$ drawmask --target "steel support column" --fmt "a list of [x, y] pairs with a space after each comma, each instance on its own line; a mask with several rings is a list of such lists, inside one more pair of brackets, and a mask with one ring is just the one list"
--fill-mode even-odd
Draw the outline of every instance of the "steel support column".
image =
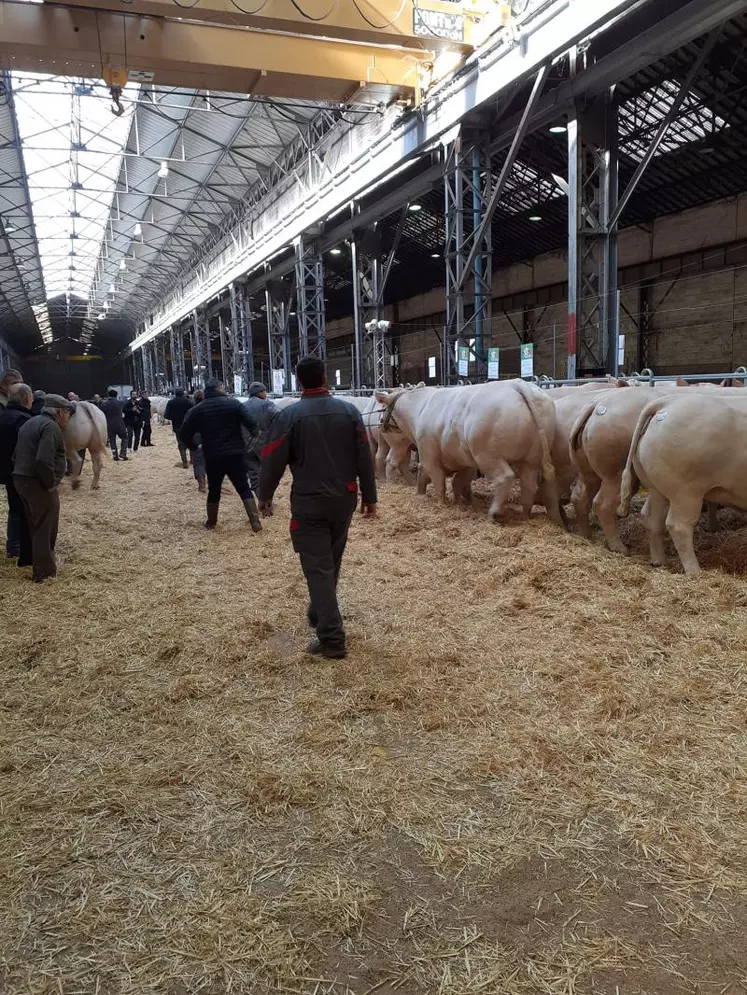
[[[378, 326], [382, 309], [384, 284], [381, 254], [381, 240], [379, 231], [374, 229], [354, 234], [352, 256], [356, 352], [355, 361], [355, 387], [369, 386], [381, 389], [387, 387], [386, 344], [384, 330]], [[377, 321], [376, 327], [370, 332], [366, 326]]]
[[[446, 294], [445, 377], [448, 382], [454, 382], [458, 375], [457, 351], [460, 343], [473, 340], [478, 380], [482, 374], [486, 357], [485, 342], [490, 335], [492, 312], [492, 226], [483, 224], [491, 197], [492, 171], [487, 142], [478, 137], [459, 135], [452, 144], [445, 165], [445, 240]], [[468, 311], [468, 286], [471, 281], [471, 306]], [[472, 260], [470, 273], [466, 269], [468, 260]]]
[[233, 363], [234, 351], [232, 343], [233, 333], [231, 327], [226, 327], [222, 315], [219, 311], [218, 318], [219, 336], [221, 359], [221, 378], [228, 393], [234, 393], [234, 368]]
[[168, 372], [166, 348], [166, 334], [155, 337], [154, 344], [155, 363], [154, 368], [154, 381], [155, 393], [160, 394], [165, 393], [168, 380]]
[[192, 352], [192, 388], [203, 388], [206, 381], [212, 377], [211, 348], [211, 338], [208, 319], [202, 309], [197, 309], [192, 312], [191, 340]]
[[618, 314], [617, 275], [617, 228], [610, 223], [617, 201], [618, 177], [617, 141], [617, 106], [612, 88], [568, 123], [568, 176], [569, 198], [568, 265], [569, 287], [568, 353], [567, 374], [569, 378], [588, 374], [617, 373]]
[[183, 336], [182, 330], [177, 326], [172, 326], [170, 330], [171, 370], [172, 378], [171, 383], [172, 387], [186, 387], [187, 383]]
[[235, 374], [241, 373], [243, 381], [242, 388], [245, 393], [255, 376], [254, 369], [253, 346], [250, 303], [245, 294], [245, 287], [241, 284], [231, 283], [230, 290], [231, 325], [234, 354], [233, 366]]
[[297, 310], [299, 329], [299, 356], [314, 355], [326, 363], [325, 305], [324, 298], [323, 264], [322, 257], [315, 245], [307, 242], [301, 235], [294, 243], [296, 275]]
[[282, 379], [282, 389], [288, 392], [291, 388], [291, 353], [289, 327], [289, 309], [286, 301], [280, 298], [280, 288], [269, 283], [266, 288], [266, 309], [268, 329], [268, 342], [272, 382], [269, 386], [272, 391], [278, 393]]

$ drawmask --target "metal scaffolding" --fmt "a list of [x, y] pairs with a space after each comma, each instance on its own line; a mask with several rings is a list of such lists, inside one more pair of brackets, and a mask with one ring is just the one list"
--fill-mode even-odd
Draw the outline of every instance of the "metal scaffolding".
[[192, 388], [203, 388], [207, 380], [212, 378], [211, 337], [209, 321], [204, 311], [196, 308], [192, 313], [191, 341], [192, 349]]
[[317, 247], [300, 236], [294, 243], [296, 274], [296, 286], [299, 333], [299, 356], [313, 355], [326, 362], [325, 310], [323, 268], [323, 261]]
[[171, 386], [175, 387], [179, 386], [185, 388], [187, 383], [183, 336], [181, 328], [177, 326], [171, 326], [170, 331], [171, 371]]
[[287, 391], [291, 389], [291, 349], [289, 329], [290, 310], [287, 301], [280, 299], [281, 287], [276, 284], [268, 284], [265, 291], [268, 334], [268, 343], [272, 382], [269, 386], [274, 393], [279, 393], [283, 390]]
[[[452, 144], [446, 160], [444, 181], [445, 203], [446, 321], [444, 375], [447, 382], [453, 382], [458, 376], [458, 345], [473, 343], [471, 349], [475, 356], [478, 379], [484, 366], [486, 356], [484, 344], [486, 336], [490, 335], [492, 312], [492, 242], [491, 225], [483, 222], [488, 216], [492, 184], [492, 164], [487, 141], [480, 136], [459, 135]], [[466, 298], [467, 282], [472, 282], [472, 305], [468, 312]]]
[[158, 336], [154, 341], [154, 353], [155, 357], [154, 370], [154, 381], [155, 393], [165, 393], [168, 380], [168, 371], [166, 347], [166, 334]]
[[253, 346], [250, 303], [246, 296], [244, 284], [232, 283], [230, 287], [231, 335], [234, 352], [233, 367], [234, 375], [242, 374], [242, 392], [245, 392], [255, 376], [254, 369]]
[[356, 232], [352, 244], [352, 254], [355, 338], [355, 370], [354, 387], [359, 388], [366, 386], [381, 389], [387, 387], [387, 347], [384, 326], [380, 320], [385, 286], [389, 268], [382, 265], [381, 237], [378, 228], [362, 232]]

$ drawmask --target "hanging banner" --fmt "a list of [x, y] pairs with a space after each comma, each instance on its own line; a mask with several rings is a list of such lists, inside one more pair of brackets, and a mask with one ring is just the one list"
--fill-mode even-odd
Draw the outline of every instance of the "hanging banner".
[[241, 375], [234, 375], [234, 393], [237, 395], [241, 395], [243, 391], [243, 380]]
[[533, 364], [533, 342], [520, 346], [520, 377], [530, 377], [534, 375]]
[[275, 394], [282, 395], [284, 390], [285, 375], [284, 370], [280, 369], [281, 370], [273, 370], [272, 375], [273, 393]]
[[465, 346], [458, 346], [458, 376], [468, 376], [469, 372], [469, 354], [470, 356], [469, 348]]
[[499, 348], [489, 348], [487, 354], [487, 373], [488, 379], [499, 380]]

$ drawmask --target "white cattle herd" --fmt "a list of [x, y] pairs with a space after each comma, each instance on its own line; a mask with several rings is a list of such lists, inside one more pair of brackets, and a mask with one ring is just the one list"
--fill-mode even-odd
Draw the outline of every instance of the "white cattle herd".
[[[418, 453], [418, 493], [425, 493], [429, 481], [441, 503], [446, 501], [446, 480], [451, 477], [454, 502], [472, 505], [472, 482], [479, 473], [493, 488], [489, 514], [498, 520], [504, 513], [515, 482], [519, 484], [523, 514], [528, 516], [536, 500], [543, 504], [550, 519], [568, 528], [564, 504], [573, 505], [578, 532], [590, 539], [590, 513], [592, 508], [611, 551], [626, 553], [618, 528], [618, 516], [628, 515], [630, 500], [640, 484], [647, 491], [641, 515], [649, 534], [651, 560], [656, 566], [665, 563], [663, 536], [666, 525], [687, 574], [700, 571], [693, 547], [693, 532], [706, 502], [713, 522], [715, 504], [747, 509], [747, 392], [740, 383], [688, 386], [683, 380], [647, 384], [610, 378], [606, 381], [543, 389], [519, 379], [444, 389], [419, 385], [363, 397], [345, 396], [362, 414], [379, 475], [391, 480], [397, 470], [408, 484], [415, 484], [410, 455]], [[77, 451], [90, 450], [94, 473], [93, 487], [97, 489], [106, 445], [106, 421], [99, 408], [88, 402], [80, 402], [64, 433], [73, 471], [72, 487], [79, 486], [81, 464]], [[151, 397], [152, 414], [163, 424], [167, 397]], [[295, 402], [292, 397], [275, 402], [280, 408]]]

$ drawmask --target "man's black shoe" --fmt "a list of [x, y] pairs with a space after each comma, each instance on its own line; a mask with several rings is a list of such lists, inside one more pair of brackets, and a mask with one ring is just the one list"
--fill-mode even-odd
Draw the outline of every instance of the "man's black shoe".
[[325, 646], [319, 639], [314, 639], [308, 645], [306, 651], [309, 655], [320, 656], [327, 659], [342, 659], [346, 657], [347, 653], [344, 647]]

